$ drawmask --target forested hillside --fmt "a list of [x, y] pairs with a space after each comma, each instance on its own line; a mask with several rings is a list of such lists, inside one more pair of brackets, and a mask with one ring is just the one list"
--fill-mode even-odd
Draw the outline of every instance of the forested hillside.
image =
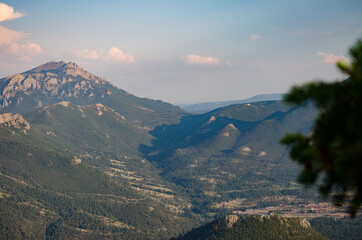
[[[173, 236], [183, 229], [189, 229], [193, 221], [191, 215], [186, 217], [170, 208], [167, 204], [154, 199], [150, 196], [143, 194], [122, 177], [117, 177], [118, 171], [122, 173], [121, 167], [126, 164], [114, 155], [111, 161], [109, 153], [96, 157], [93, 152], [87, 154], [72, 147], [72, 142], [58, 140], [53, 142], [52, 138], [59, 132], [50, 134], [46, 139], [41, 130], [34, 125], [30, 125], [30, 129], [19, 128], [14, 126], [6, 127], [0, 126], [0, 154], [1, 178], [0, 218], [1, 238], [32, 239], [60, 239], [73, 238], [92, 239], [107, 238], [156, 239]], [[149, 181], [162, 181], [154, 172], [148, 177]], [[182, 205], [182, 199], [177, 203]], [[90, 164], [98, 160], [97, 164]], [[123, 170], [123, 174], [127, 174], [127, 171]], [[104, 166], [95, 168], [95, 165]], [[53, 144], [59, 144], [55, 148]], [[146, 170], [147, 166], [141, 168]], [[105, 162], [109, 165], [107, 168]]]
[[286, 218], [278, 216], [243, 216], [229, 215], [214, 221], [177, 238], [177, 240], [242, 240], [262, 240], [267, 239], [274, 240], [278, 239], [283, 240], [311, 239], [309, 240], [325, 239], [321, 234], [314, 230], [306, 220], [297, 218]]
[[318, 200], [317, 196], [314, 191], [307, 191], [294, 182], [299, 168], [289, 160], [287, 150], [279, 144], [279, 139], [286, 133], [292, 131], [309, 132], [317, 112], [311, 104], [303, 106], [290, 106], [278, 101], [246, 104], [234, 105], [218, 109], [206, 114], [187, 116], [181, 119], [180, 124], [157, 126], [151, 133], [155, 138], [150, 146], [143, 145], [141, 149], [147, 159], [156, 164], [162, 171], [162, 176], [182, 187], [184, 192], [192, 196], [194, 211], [201, 213], [208, 213], [204, 217], [213, 216], [221, 213], [244, 210], [248, 208], [262, 207], [268, 205], [277, 205], [288, 202], [298, 203], [302, 200]]
[[[311, 130], [317, 111], [312, 104], [300, 105], [287, 105], [280, 101], [271, 101], [239, 104], [223, 107], [207, 113], [197, 115], [187, 114], [177, 107], [163, 102], [139, 98], [115, 87], [104, 79], [94, 76], [72, 63], [50, 62], [27, 72], [0, 79], [2, 113], [0, 118], [0, 238], [9, 239], [170, 239], [223, 215], [235, 213], [251, 214], [257, 211], [282, 213], [285, 209], [295, 215], [292, 209], [322, 201], [313, 189], [307, 191], [295, 182], [299, 167], [289, 160], [286, 148], [279, 144], [279, 140], [285, 133], [297, 131], [307, 133]], [[252, 223], [252, 228], [256, 228], [258, 221], [254, 218], [239, 218]], [[271, 217], [270, 222], [279, 222]], [[268, 227], [260, 231], [268, 231]]]

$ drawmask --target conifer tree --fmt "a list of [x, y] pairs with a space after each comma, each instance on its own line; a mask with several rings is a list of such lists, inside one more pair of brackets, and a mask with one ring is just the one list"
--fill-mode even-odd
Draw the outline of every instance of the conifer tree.
[[312, 131], [309, 135], [304, 135], [300, 133], [290, 134], [281, 139], [281, 143], [291, 146], [290, 155], [292, 159], [302, 165], [303, 168], [298, 178], [299, 182], [307, 186], [318, 185], [320, 193], [326, 197], [330, 195], [337, 206], [342, 204], [348, 202], [349, 206], [349, 212], [353, 218], [360, 207], [362, 200], [362, 41], [360, 40], [350, 49], [351, 63], [341, 62], [337, 62], [337, 67], [343, 72], [349, 75], [348, 79], [343, 81], [330, 83], [322, 82], [313, 82], [294, 87], [285, 95], [284, 99], [287, 103], [300, 104], [312, 101], [320, 111]]

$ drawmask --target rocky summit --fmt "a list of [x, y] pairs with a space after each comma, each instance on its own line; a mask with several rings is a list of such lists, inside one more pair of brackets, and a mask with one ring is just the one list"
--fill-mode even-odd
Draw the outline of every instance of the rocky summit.
[[[84, 70], [74, 63], [58, 62], [53, 61], [37, 67], [29, 71], [23, 73], [17, 74], [1, 79], [0, 91], [2, 91], [0, 98], [0, 108], [5, 109], [14, 103], [19, 104], [23, 101], [23, 97], [17, 98], [17, 96], [22, 94], [29, 95], [34, 91], [39, 90], [43, 94], [47, 96], [70, 97], [75, 97], [81, 95], [86, 95], [90, 98], [94, 97], [94, 92], [93, 92], [95, 85], [106, 84], [111, 84], [104, 79], [96, 76]], [[38, 102], [38, 106], [42, 106], [42, 102]], [[112, 94], [109, 90], [106, 94]]]
[[0, 112], [10, 112], [14, 113], [25, 114], [37, 108], [63, 101], [68, 101], [74, 104], [81, 105], [86, 105], [100, 103], [106, 106], [110, 107], [138, 125], [147, 129], [163, 123], [168, 123], [175, 122], [183, 114], [183, 110], [176, 106], [157, 100], [153, 100], [145, 98], [140, 98], [118, 88], [108, 81], [103, 78], [96, 76], [81, 68], [77, 64], [70, 62], [67, 63], [63, 61], [59, 62], [52, 61], [25, 72], [0, 79]]

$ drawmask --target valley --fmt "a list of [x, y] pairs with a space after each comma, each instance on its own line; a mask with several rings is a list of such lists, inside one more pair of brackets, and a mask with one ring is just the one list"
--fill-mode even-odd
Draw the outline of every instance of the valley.
[[347, 208], [342, 208], [336, 209], [331, 203], [325, 202], [321, 202], [317, 204], [313, 203], [305, 204], [282, 204], [278, 206], [271, 206], [263, 208], [257, 209], [250, 208], [243, 211], [233, 211], [234, 214], [243, 215], [281, 215], [285, 217], [290, 217], [313, 218], [325, 217], [334, 218], [341, 218], [348, 217], [348, 213], [346, 212]]
[[279, 144], [280, 138], [289, 132], [311, 132], [317, 111], [312, 103], [298, 106], [286, 104], [279, 100], [234, 104], [201, 114], [191, 114], [176, 106], [157, 100], [139, 98], [116, 87], [105, 79], [93, 75], [71, 62], [50, 62], [26, 72], [0, 79], [0, 205], [1, 238], [58, 239], [72, 238], [85, 239], [167, 239], [184, 234], [193, 228], [229, 214], [248, 215], [278, 215], [307, 218], [324, 217], [342, 218], [344, 209], [337, 210], [320, 198], [316, 189], [306, 189], [295, 182], [300, 168], [289, 159], [287, 149]]
[[156, 0], [119, 1], [25, 0], [0, 0], [0, 240], [285, 240], [362, 240], [362, 13], [362, 0], [334, 1], [321, 0], [285, 1]]

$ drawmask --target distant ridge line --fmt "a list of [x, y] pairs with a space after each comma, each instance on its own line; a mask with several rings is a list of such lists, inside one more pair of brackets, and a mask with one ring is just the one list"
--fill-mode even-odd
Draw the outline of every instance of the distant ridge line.
[[251, 103], [265, 101], [275, 101], [282, 100], [284, 94], [282, 93], [274, 93], [270, 94], [260, 94], [246, 99], [229, 101], [211, 102], [207, 102], [195, 104], [185, 105], [181, 105], [181, 109], [182, 108], [187, 112], [200, 114], [208, 112], [216, 109], [222, 107], [235, 104], [247, 103]]

